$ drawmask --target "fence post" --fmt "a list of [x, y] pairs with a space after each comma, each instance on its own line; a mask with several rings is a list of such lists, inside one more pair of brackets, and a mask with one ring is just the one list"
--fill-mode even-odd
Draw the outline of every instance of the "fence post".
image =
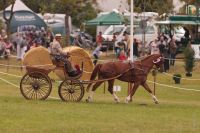
[[154, 69], [152, 72], [153, 78], [154, 76], [154, 84], [153, 93], [155, 96], [156, 92], [156, 79], [157, 71]]
[[6, 66], [7, 70], [7, 74], [9, 70], [9, 58], [7, 58], [7, 68]]

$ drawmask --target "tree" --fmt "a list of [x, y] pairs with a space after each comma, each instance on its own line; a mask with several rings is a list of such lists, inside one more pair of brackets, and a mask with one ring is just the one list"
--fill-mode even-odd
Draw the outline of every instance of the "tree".
[[71, 16], [73, 24], [78, 27], [81, 26], [84, 21], [92, 18], [96, 17], [96, 12], [94, 8], [93, 9], [92, 4], [90, 0], [59, 0], [56, 4], [61, 6], [56, 6], [54, 10], [60, 13], [65, 13], [66, 16], [65, 17], [66, 36], [66, 42], [68, 46], [69, 42], [69, 33], [70, 35], [69, 26], [69, 16]]
[[[170, 13], [172, 11], [173, 7], [171, 0], [134, 0], [134, 11], [137, 12], [142, 12], [142, 4], [143, 6], [144, 7], [146, 12], [156, 12], [160, 14], [166, 13]], [[129, 6], [130, 4], [130, 0], [128, 0]]]
[[3, 11], [3, 17], [6, 22], [7, 28], [6, 26], [6, 31], [9, 38], [10, 34], [10, 23], [12, 18], [14, 14], [13, 10], [15, 2], [15, 0], [12, 0], [11, 3], [11, 10], [9, 11], [9, 15], [10, 16], [6, 15], [5, 8], [6, 10], [7, 0], [3, 0], [3, 6], [4, 4]]

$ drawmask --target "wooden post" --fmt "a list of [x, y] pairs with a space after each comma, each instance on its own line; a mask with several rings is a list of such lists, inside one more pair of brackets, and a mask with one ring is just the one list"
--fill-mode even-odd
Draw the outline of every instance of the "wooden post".
[[106, 86], [104, 81], [104, 83], [104, 95], [105, 93], [105, 88]]
[[7, 59], [7, 68], [6, 66], [7, 70], [7, 74], [9, 70], [9, 56]]
[[21, 72], [23, 71], [23, 67], [22, 62], [21, 60], [21, 68], [20, 66]]
[[156, 79], [157, 71], [154, 69], [152, 72], [152, 74], [154, 78], [154, 86], [153, 93], [155, 96], [156, 88]]
[[154, 77], [154, 88], [153, 93], [155, 97], [156, 91], [156, 83], [155, 85], [156, 79], [156, 74]]

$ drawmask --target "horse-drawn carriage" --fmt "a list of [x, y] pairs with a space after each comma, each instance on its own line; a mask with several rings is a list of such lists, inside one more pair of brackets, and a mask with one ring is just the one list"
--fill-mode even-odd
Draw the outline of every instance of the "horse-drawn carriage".
[[[78, 76], [73, 78], [69, 78], [64, 70], [64, 66], [58, 63], [53, 61], [53, 66], [51, 65], [47, 67], [43, 67], [42, 65], [38, 65], [34, 66], [26, 65], [27, 72], [21, 80], [20, 87], [21, 92], [23, 96], [27, 99], [39, 99], [43, 100], [47, 98], [50, 94], [52, 89], [52, 84], [51, 80], [48, 75], [52, 71], [59, 69], [64, 73], [65, 77], [59, 86], [58, 91], [60, 98], [64, 101], [79, 101], [83, 98], [84, 94], [84, 88], [83, 84], [88, 84], [87, 91], [89, 91], [91, 84], [92, 86], [91, 93], [86, 101], [91, 102], [93, 93], [103, 82], [108, 81], [108, 91], [113, 95], [116, 102], [119, 102], [119, 99], [113, 90], [114, 80], [117, 79], [122, 81], [134, 83], [134, 85], [131, 89], [125, 102], [129, 102], [140, 84], [150, 93], [155, 103], [159, 103], [157, 99], [153, 94], [146, 82], [148, 74], [154, 65], [156, 68], [163, 69], [163, 58], [159, 54], [155, 55], [150, 55], [139, 61], [133, 62], [125, 62], [127, 63], [119, 62], [110, 62], [96, 65], [91, 74], [89, 81], [82, 80], [78, 79], [81, 77], [82, 73]], [[98, 78], [96, 81], [95, 78], [98, 74]]]

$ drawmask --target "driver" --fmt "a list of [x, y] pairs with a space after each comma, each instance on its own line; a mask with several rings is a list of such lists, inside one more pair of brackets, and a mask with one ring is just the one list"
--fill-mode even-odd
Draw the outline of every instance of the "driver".
[[62, 34], [56, 34], [51, 46], [51, 53], [54, 57], [56, 61], [62, 61], [64, 64], [65, 71], [67, 72], [70, 77], [75, 77], [79, 75], [79, 73], [75, 70], [74, 69], [71, 64], [71, 63], [67, 58], [69, 57], [69, 53], [63, 51], [63, 50], [60, 43], [61, 43], [62, 36], [60, 35]]

